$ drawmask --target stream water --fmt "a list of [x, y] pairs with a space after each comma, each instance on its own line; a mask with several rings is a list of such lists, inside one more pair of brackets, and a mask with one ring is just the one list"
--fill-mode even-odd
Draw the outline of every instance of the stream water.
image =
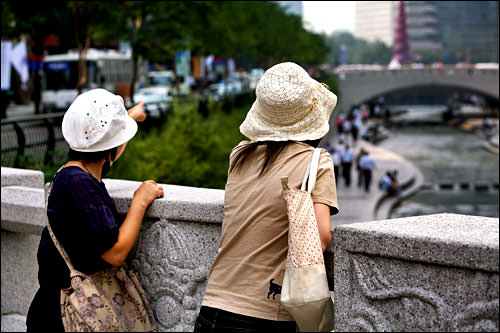
[[[480, 183], [488, 184], [489, 191], [477, 191], [470, 185], [468, 189], [438, 190], [423, 190], [403, 202], [392, 214], [392, 218], [448, 212], [460, 214], [499, 217], [499, 190], [492, 185], [499, 183], [499, 156], [484, 149], [484, 140], [476, 135], [453, 128], [441, 126], [425, 126], [427, 127], [397, 128], [391, 128], [391, 136], [386, 140], [380, 143], [380, 146], [399, 154], [416, 165], [424, 175], [426, 183], [434, 184], [449, 183], [467, 183], [471, 184]], [[406, 116], [413, 119], [424, 116], [427, 107], [411, 107]], [[442, 108], [436, 107], [427, 108], [430, 117], [435, 117]]]

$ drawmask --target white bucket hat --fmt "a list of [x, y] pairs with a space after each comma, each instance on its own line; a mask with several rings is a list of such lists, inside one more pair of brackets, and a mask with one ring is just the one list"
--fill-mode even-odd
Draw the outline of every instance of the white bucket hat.
[[256, 88], [256, 99], [240, 127], [240, 132], [253, 141], [285, 141], [289, 140], [296, 141], [315, 140], [323, 137], [329, 131], [329, 118], [337, 102], [337, 96], [321, 83], [311, 78], [301, 66], [291, 62], [284, 62], [276, 65], [268, 69], [261, 78]]
[[80, 94], [73, 102], [65, 114], [62, 123], [62, 133], [64, 138], [72, 150], [83, 152], [91, 152], [104, 151], [118, 146], [130, 140], [136, 133], [138, 128], [137, 124], [128, 114], [121, 96], [113, 94], [103, 89], [94, 89], [87, 92]]

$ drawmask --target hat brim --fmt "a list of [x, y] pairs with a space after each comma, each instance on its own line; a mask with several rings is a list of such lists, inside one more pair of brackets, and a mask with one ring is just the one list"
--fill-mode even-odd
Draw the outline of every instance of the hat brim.
[[117, 147], [129, 141], [134, 137], [138, 130], [138, 126], [136, 122], [133, 118], [127, 116], [125, 120], [125, 127], [112, 137], [104, 142], [99, 142], [87, 148], [75, 148], [69, 145], [72, 150], [83, 152], [93, 152], [104, 151], [113, 148]]
[[317, 102], [313, 104], [312, 109], [306, 116], [293, 124], [285, 125], [276, 124], [265, 119], [260, 115], [258, 101], [254, 102], [245, 119], [240, 126], [240, 132], [245, 136], [254, 141], [299, 141], [314, 140], [322, 138], [329, 130], [329, 119], [337, 103], [337, 96], [317, 81], [311, 78], [314, 86], [313, 95]]

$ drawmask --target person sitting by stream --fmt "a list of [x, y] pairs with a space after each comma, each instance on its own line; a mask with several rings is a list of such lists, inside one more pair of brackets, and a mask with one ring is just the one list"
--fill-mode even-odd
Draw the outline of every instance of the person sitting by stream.
[[367, 141], [374, 143], [375, 143], [379, 134], [379, 125], [377, 124], [370, 124], [366, 129], [362, 135], [362, 138]]
[[398, 171], [397, 170], [393, 170], [393, 171], [388, 170], [382, 177], [379, 182], [379, 185], [378, 183], [380, 189], [387, 192], [390, 196], [395, 197], [401, 195], [402, 190], [397, 180], [397, 175]]
[[394, 197], [399, 196], [401, 195], [402, 191], [402, 189], [398, 181], [398, 170], [394, 170], [388, 174], [390, 175], [392, 181], [392, 185], [389, 191], [389, 194]]

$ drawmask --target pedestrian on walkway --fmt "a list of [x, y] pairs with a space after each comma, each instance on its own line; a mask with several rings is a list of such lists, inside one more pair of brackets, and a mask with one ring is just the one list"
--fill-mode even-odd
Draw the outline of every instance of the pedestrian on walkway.
[[338, 178], [340, 170], [341, 164], [341, 157], [339, 152], [334, 148], [332, 148], [332, 153], [331, 155], [334, 167], [334, 172], [336, 185], [338, 182]]
[[353, 111], [353, 120], [351, 132], [352, 137], [353, 141], [353, 144], [356, 145], [360, 130], [361, 130], [363, 123], [362, 119], [361, 110], [357, 106]]
[[343, 126], [344, 116], [343, 112], [341, 112], [336, 119], [336, 123], [337, 131], [339, 135], [343, 133]]
[[343, 128], [343, 132], [345, 136], [344, 140], [347, 144], [351, 143], [351, 139], [350, 137], [352, 133], [351, 134], [352, 126], [352, 122], [349, 116], [348, 118], [344, 119], [342, 126]]
[[[194, 332], [251, 331], [267, 331], [296, 332], [295, 321], [280, 303], [281, 284], [284, 275], [288, 248], [288, 222], [286, 206], [281, 194], [282, 190], [281, 177], [288, 176], [290, 187], [299, 188], [315, 147], [319, 144], [319, 140], [328, 132], [330, 115], [336, 104], [336, 96], [323, 85], [311, 78], [303, 68], [293, 63], [288, 62], [275, 65], [267, 70], [261, 78], [256, 88], [256, 99], [240, 128], [240, 132], [251, 140], [240, 142], [230, 154], [228, 177], [225, 189], [224, 218], [219, 250], [211, 269], [201, 309], [195, 324]], [[330, 241], [330, 216], [338, 212], [333, 165], [330, 155], [322, 149], [316, 183], [312, 195], [323, 251]]]
[[363, 174], [362, 170], [360, 166], [360, 160], [363, 155], [365, 151], [363, 148], [361, 148], [358, 153], [355, 157], [355, 167], [358, 173], [357, 185], [359, 189], [360, 188], [363, 186]]
[[339, 141], [335, 147], [336, 151], [342, 156], [346, 149], [346, 145], [344, 141], [343, 140], [339, 138]]
[[[103, 89], [95, 89], [79, 95], [65, 113], [62, 124], [62, 134], [69, 147], [68, 162], [56, 173], [48, 200], [47, 216], [52, 230], [76, 269], [85, 274], [89, 275], [113, 266], [121, 266], [135, 242], [146, 210], [153, 200], [164, 194], [163, 189], [152, 180], [143, 182], [135, 192], [128, 213], [124, 219], [118, 213], [114, 202], [107, 191], [102, 179], [109, 168], [122, 154], [128, 141], [136, 134], [138, 126], [135, 121], [143, 121], [145, 117], [142, 102], [127, 112], [122, 98]], [[38, 274], [39, 288], [29, 308], [26, 324], [28, 332], [64, 332], [61, 314], [61, 289], [70, 287], [70, 271], [54, 244], [46, 226], [42, 232], [37, 254], [39, 270]]]
[[360, 158], [359, 163], [360, 169], [363, 175], [363, 179], [365, 192], [369, 192], [372, 178], [372, 172], [375, 165], [375, 163], [374, 159], [370, 156], [368, 152], [364, 150], [362, 150], [362, 155]]
[[351, 181], [351, 174], [352, 164], [354, 157], [354, 153], [348, 144], [347, 146], [346, 144], [346, 149], [342, 154], [341, 156], [342, 160], [342, 172], [344, 180], [345, 185], [346, 187], [350, 187]]

